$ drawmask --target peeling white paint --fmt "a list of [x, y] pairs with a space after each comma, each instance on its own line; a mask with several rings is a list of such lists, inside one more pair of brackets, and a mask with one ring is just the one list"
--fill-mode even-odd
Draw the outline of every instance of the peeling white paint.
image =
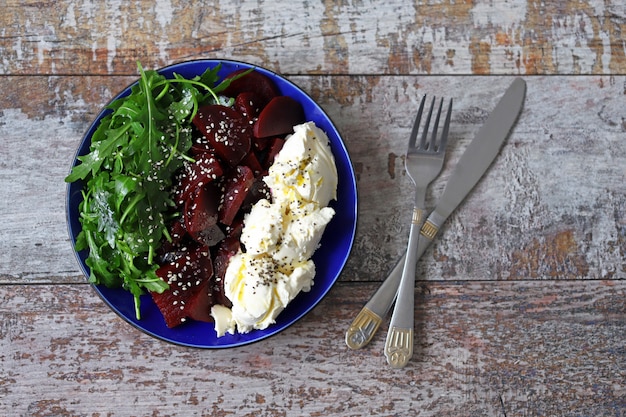
[[605, 13], [605, 3], [616, 3], [614, 4], [621, 3], [621, 8], [625, 7], [623, 1], [624, 0], [607, 0], [609, 1], [601, 0], [586, 0], [586, 3], [590, 5], [593, 10], [594, 15], [602, 17]]
[[114, 68], [113, 66], [113, 62], [116, 55], [116, 47], [117, 37], [113, 33], [109, 33], [107, 37], [107, 72], [112, 73]]
[[609, 66], [611, 59], [611, 40], [609, 35], [606, 32], [602, 31], [598, 34], [602, 41], [603, 51], [601, 55], [602, 65], [602, 72], [609, 75], [611, 71]]
[[91, 47], [92, 55], [92, 61], [94, 61], [94, 63], [97, 59], [97, 49], [98, 45], [96, 40], [95, 39], [92, 43]]
[[164, 62], [168, 61], [169, 57], [168, 50], [168, 46], [169, 44], [167, 40], [159, 40], [161, 41], [156, 41], [155, 44], [157, 46], [159, 53], [159, 57], [162, 62]]
[[37, 40], [36, 44], [37, 44], [36, 50], [37, 62], [41, 67], [44, 63], [46, 51], [50, 51], [49, 45], [45, 38], [45, 36], [37, 36]]
[[477, 0], [471, 12], [474, 25], [479, 26], [495, 25], [504, 28], [508, 28], [521, 25], [526, 17], [527, 9], [527, 1], [507, 1], [509, 2], [486, 0]]
[[77, 21], [76, 19], [74, 3], [69, 3], [65, 16], [63, 20], [62, 27], [67, 27], [73, 29], [77, 29]]
[[106, 38], [107, 62], [107, 71], [110, 73], [114, 72], [114, 60], [117, 54], [117, 49], [121, 42], [125, 40], [123, 23], [122, 8], [120, 2], [117, 0], [113, 0], [106, 3], [106, 22], [109, 28]]
[[163, 62], [167, 62], [169, 59], [168, 49], [169, 41], [166, 29], [171, 23], [174, 17], [174, 9], [170, 0], [158, 0], [154, 5], [154, 9], [155, 21], [159, 24], [160, 28], [159, 33], [161, 34], [160, 39], [155, 41], [155, 44], [158, 50], [159, 59]]
[[154, 6], [155, 19], [164, 30], [169, 24], [173, 20], [174, 10], [170, 0], [157, 0]]
[[[558, 64], [559, 68], [565, 65], [565, 70], [570, 71], [580, 71], [585, 72], [592, 68], [596, 62], [597, 58], [597, 52], [589, 46], [595, 36], [607, 36], [609, 35], [598, 33], [594, 33], [594, 26], [588, 15], [580, 13], [573, 16], [568, 16], [564, 18], [553, 19], [552, 30], [552, 35], [555, 40], [553, 50], [555, 61]], [[608, 44], [609, 50], [604, 49], [602, 54], [610, 54], [610, 42], [603, 42], [604, 47]], [[608, 69], [609, 57], [603, 65], [604, 69]]]
[[22, 61], [23, 59], [22, 39], [22, 37], [18, 37], [15, 42], [15, 43], [12, 48], [15, 53], [15, 59], [18, 61]]

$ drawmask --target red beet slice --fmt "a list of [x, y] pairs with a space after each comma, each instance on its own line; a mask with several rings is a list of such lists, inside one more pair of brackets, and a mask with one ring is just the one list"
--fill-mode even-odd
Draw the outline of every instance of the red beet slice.
[[230, 259], [234, 255], [238, 252], [241, 247], [240, 240], [241, 228], [233, 229], [233, 232], [227, 236], [224, 240], [220, 242], [214, 257], [214, 272], [216, 280], [223, 279]]
[[203, 186], [220, 178], [223, 174], [223, 170], [215, 154], [211, 152], [203, 152], [197, 156], [196, 162], [186, 162], [180, 174], [176, 177], [177, 185], [175, 193], [175, 200], [178, 205], [182, 205], [196, 190], [196, 188]]
[[[260, 100], [259, 105], [263, 107], [273, 98], [281, 94], [280, 92], [272, 80], [263, 74], [257, 71], [253, 71], [233, 81], [223, 92], [223, 94], [230, 97], [236, 97], [241, 93], [246, 93], [250, 92], [256, 94]], [[238, 70], [230, 74], [224, 78], [228, 79], [247, 71], [245, 68], [241, 70]]]
[[218, 304], [230, 308], [232, 307], [232, 303], [225, 294], [225, 289], [224, 280], [216, 278], [214, 283], [213, 281], [210, 286], [209, 284], [210, 290], [209, 297], [210, 301], [209, 302], [211, 306]]
[[234, 104], [234, 108], [250, 121], [252, 121], [256, 119], [264, 106], [268, 103], [256, 93], [249, 91], [240, 93], [236, 96]]
[[239, 223], [239, 227], [233, 229], [231, 234], [230, 234], [220, 243], [215, 255], [214, 262], [214, 277], [211, 282], [210, 289], [211, 305], [217, 304], [224, 305], [228, 307], [232, 305], [229, 299], [226, 297], [224, 289], [224, 277], [230, 258], [239, 252], [241, 246], [239, 241], [241, 232], [242, 223]]
[[273, 138], [270, 143], [269, 150], [265, 159], [263, 166], [266, 170], [272, 165], [274, 161], [276, 156], [284, 146], [285, 140], [279, 137], [277, 138]]
[[262, 177], [257, 177], [251, 187], [248, 193], [242, 204], [241, 210], [245, 212], [249, 212], [254, 204], [260, 200], [263, 199], [271, 200], [271, 193], [269, 188], [265, 182], [263, 181]]
[[172, 241], [164, 240], [157, 253], [160, 264], [171, 261], [180, 255], [187, 233], [184, 225], [182, 219], [177, 219], [171, 223], [168, 231]]
[[255, 151], [259, 152], [264, 150], [269, 146], [271, 138], [258, 138], [254, 137], [252, 142], [253, 148]]
[[192, 122], [208, 141], [218, 155], [232, 166], [236, 166], [245, 156], [249, 151], [251, 147], [251, 126], [246, 118], [236, 111], [231, 108], [219, 105], [208, 105], [200, 108], [197, 113]]
[[199, 247], [190, 248], [190, 250], [173, 261], [163, 265], [155, 272], [159, 277], [169, 284], [169, 289], [160, 294], [152, 291], [151, 296], [164, 317], [167, 326], [171, 328], [178, 326], [185, 321], [189, 313], [186, 309], [187, 302], [198, 292], [213, 275], [213, 266], [208, 247]]
[[262, 173], [263, 169], [263, 168], [256, 155], [254, 152], [249, 152], [246, 156], [242, 161], [242, 164], [248, 167], [253, 171], [253, 176], [257, 177]]
[[225, 179], [223, 187], [224, 189], [221, 202], [219, 208], [219, 221], [226, 225], [231, 225], [238, 213], [241, 206], [255, 179], [252, 169], [246, 166], [241, 165], [236, 167]]
[[226, 227], [226, 237], [224, 240], [223, 245], [227, 246], [236, 252], [240, 246], [239, 240], [244, 226], [242, 216], [238, 216], [240, 217], [236, 217], [230, 225]]
[[194, 295], [189, 298], [185, 305], [185, 309], [184, 311], [189, 318], [200, 321], [207, 322], [213, 322], [213, 318], [210, 314], [210, 310], [213, 303], [212, 302], [210, 294], [212, 279], [205, 281]]
[[212, 146], [201, 131], [200, 134], [195, 136], [191, 149], [191, 155], [194, 156], [201, 155], [206, 152], [214, 152]]
[[203, 245], [209, 246], [213, 246], [226, 237], [217, 224], [218, 218], [218, 207], [220, 200], [219, 188], [213, 183], [210, 183], [197, 189], [197, 190], [189, 199], [185, 201], [184, 210], [184, 220], [186, 229], [192, 238]]
[[169, 232], [172, 239], [172, 244], [177, 245], [181, 243], [185, 235], [186, 230], [182, 221], [179, 219], [172, 223], [171, 227]]
[[293, 132], [293, 126], [304, 123], [304, 111], [300, 103], [296, 100], [288, 96], [277, 96], [270, 101], [260, 113], [257, 121], [254, 125], [253, 133], [255, 137], [260, 138], [285, 135]]

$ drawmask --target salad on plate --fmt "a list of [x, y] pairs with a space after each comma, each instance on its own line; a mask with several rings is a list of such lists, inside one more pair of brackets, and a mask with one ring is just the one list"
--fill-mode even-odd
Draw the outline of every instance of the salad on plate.
[[136, 319], [141, 320], [141, 298], [147, 292], [158, 307], [168, 328], [175, 328], [188, 321], [214, 322], [217, 336], [267, 328], [287, 305], [302, 291], [309, 291], [314, 282], [315, 266], [311, 258], [318, 246], [325, 227], [336, 213], [328, 204], [337, 198], [337, 168], [325, 132], [306, 118], [301, 103], [281, 92], [269, 77], [254, 69], [239, 69], [221, 78], [219, 65], [207, 69], [202, 75], [186, 78], [175, 73], [170, 79], [156, 71], [145, 70], [139, 65], [140, 79], [127, 96], [117, 98], [107, 106], [109, 113], [103, 117], [92, 135], [88, 152], [81, 156], [66, 179], [69, 183], [82, 182], [82, 200], [78, 207], [81, 228], [76, 238], [75, 250], [89, 252], [84, 262], [89, 268], [89, 282], [111, 288], [123, 288], [132, 294]]

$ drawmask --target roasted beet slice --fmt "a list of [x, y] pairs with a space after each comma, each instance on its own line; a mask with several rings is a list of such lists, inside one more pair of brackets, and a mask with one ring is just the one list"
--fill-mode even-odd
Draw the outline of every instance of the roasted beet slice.
[[241, 210], [245, 212], [249, 212], [255, 203], [262, 199], [271, 200], [271, 193], [269, 188], [265, 182], [263, 181], [262, 177], [257, 177], [253, 183], [242, 204]]
[[174, 260], [161, 266], [156, 272], [159, 277], [169, 284], [169, 289], [160, 294], [152, 291], [151, 296], [162, 314], [168, 327], [173, 328], [184, 322], [189, 315], [186, 306], [189, 301], [203, 286], [206, 290], [206, 283], [213, 275], [213, 265], [208, 247], [196, 246]]
[[188, 237], [182, 218], [179, 218], [172, 222], [168, 230], [171, 240], [164, 240], [157, 253], [160, 264], [169, 262], [180, 255]]
[[250, 150], [251, 146], [252, 130], [250, 123], [243, 115], [229, 107], [218, 105], [208, 105], [200, 108], [192, 121], [195, 126], [208, 141], [218, 155], [233, 167], [237, 165], [246, 155]]
[[208, 139], [204, 136], [202, 132], [200, 132], [194, 137], [191, 149], [191, 155], [194, 156], [201, 155], [206, 152], [214, 152], [212, 145], [209, 143]]
[[267, 102], [256, 93], [248, 91], [240, 93], [236, 96], [234, 104], [234, 108], [250, 121], [256, 120], [262, 109], [267, 103]]
[[252, 141], [252, 146], [255, 151], [260, 152], [264, 150], [269, 146], [271, 139], [272, 138], [258, 138], [254, 137]]
[[[243, 220], [243, 216], [237, 216], [230, 225], [225, 228], [226, 233], [227, 237], [225, 239], [224, 245], [228, 246], [232, 249], [236, 251], [240, 248], [239, 241], [243, 228], [244, 224]], [[236, 243], [232, 242], [236, 240]]]
[[222, 240], [225, 236], [221, 228], [216, 224], [209, 226], [198, 233], [194, 236], [194, 240], [205, 245], [210, 246], [214, 246]]
[[209, 288], [210, 289], [209, 296], [210, 307], [217, 304], [232, 308], [232, 303], [225, 294], [224, 280], [222, 279], [215, 278], [215, 280], [210, 283]]
[[176, 178], [177, 186], [174, 194], [176, 203], [181, 205], [195, 192], [197, 188], [205, 185], [222, 177], [223, 173], [222, 167], [214, 153], [210, 152], [203, 152], [197, 156], [195, 162], [190, 162], [186, 161], [183, 168]]
[[238, 253], [241, 247], [240, 242], [241, 227], [237, 227], [220, 243], [214, 258], [214, 277], [211, 281], [210, 288], [211, 305], [220, 304], [228, 307], [232, 306], [230, 300], [225, 296], [224, 289], [224, 279], [226, 270], [231, 257]]
[[304, 123], [304, 111], [300, 103], [296, 100], [288, 96], [277, 96], [270, 101], [259, 114], [258, 119], [254, 125], [253, 133], [255, 137], [260, 138], [285, 135], [293, 132], [293, 126]]
[[231, 225], [238, 213], [241, 206], [255, 179], [252, 169], [244, 165], [240, 165], [230, 172], [229, 175], [224, 177], [222, 200], [219, 207], [219, 221], [226, 225]]
[[230, 258], [238, 252], [241, 246], [239, 239], [239, 236], [227, 236], [219, 245], [215, 257], [215, 264], [214, 262], [216, 276], [220, 277], [224, 277], [225, 272], [228, 265]]
[[205, 322], [213, 322], [213, 318], [210, 314], [210, 310], [212, 305], [211, 294], [211, 284], [214, 279], [210, 279], [205, 281], [195, 294], [191, 296], [185, 305], [185, 311], [186, 316], [192, 319]]
[[182, 219], [178, 218], [171, 225], [169, 233], [172, 240], [172, 245], [179, 245], [182, 241], [185, 236], [186, 230], [184, 225]]
[[284, 145], [285, 140], [279, 137], [272, 139], [263, 166], [265, 169], [269, 169], [269, 168], [273, 163], [277, 154], [278, 154]]
[[213, 182], [198, 188], [194, 194], [185, 202], [183, 215], [186, 230], [193, 239], [202, 244], [208, 246], [213, 246], [223, 239], [225, 235], [217, 224], [218, 218], [218, 206], [221, 198], [218, 187]]
[[[231, 82], [231, 83], [223, 92], [223, 94], [229, 97], [236, 97], [241, 93], [255, 93], [260, 99], [259, 105], [263, 107], [273, 98], [281, 94], [280, 92], [272, 80], [258, 71], [252, 71], [247, 74]], [[234, 72], [224, 78], [228, 79], [247, 71], [245, 68]]]
[[263, 168], [256, 155], [254, 152], [249, 152], [246, 156], [242, 161], [242, 164], [248, 167], [253, 171], [253, 176], [258, 177], [263, 172]]

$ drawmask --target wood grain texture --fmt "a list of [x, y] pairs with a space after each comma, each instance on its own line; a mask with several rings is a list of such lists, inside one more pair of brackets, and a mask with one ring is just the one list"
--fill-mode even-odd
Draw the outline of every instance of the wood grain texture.
[[[283, 416], [626, 417], [626, 11], [623, 0], [510, 1], [261, 1], [107, 0], [3, 1], [0, 18], [0, 215], [0, 416]], [[112, 313], [85, 282], [73, 254], [65, 226], [65, 178], [83, 133], [106, 102], [137, 77], [137, 60], [149, 69], [195, 58], [230, 58], [254, 63], [287, 75], [322, 105], [342, 133], [358, 179], [359, 223], [353, 252], [340, 280], [318, 307], [289, 329], [260, 343], [229, 350], [196, 350], [163, 343], [136, 330]], [[342, 340], [349, 324], [405, 249], [410, 217], [411, 183], [404, 173], [403, 155], [421, 94], [454, 97], [450, 145], [444, 171], [428, 193], [428, 206], [435, 204], [462, 153], [514, 77], [521, 74], [528, 83], [527, 101], [517, 124], [486, 176], [444, 227], [442, 233], [418, 264], [415, 356], [407, 368], [395, 372], [386, 365], [383, 354], [386, 320], [368, 348], [350, 351]]]
[[148, 66], [161, 66], [167, 63], [200, 57], [236, 58], [262, 65], [283, 73], [390, 74], [626, 74], [626, 49], [623, 40], [626, 29], [626, 12], [622, 0], [541, 2], [530, 0], [512, 0], [507, 2], [469, 1], [408, 2], [404, 0], [336, 2], [330, 0], [301, 2], [146, 0], [109, 0], [100, 2], [69, 0], [52, 2], [7, 0], [0, 18], [0, 50], [4, 51], [0, 60], [0, 74], [104, 74], [135, 73], [137, 58]]
[[300, 322], [267, 341], [235, 349], [208, 351], [177, 347], [157, 341], [128, 326], [107, 309], [88, 285], [0, 286], [0, 360], [0, 409], [10, 410], [10, 415], [46, 416], [103, 415], [110, 411], [118, 415], [150, 414], [176, 416], [202, 415], [223, 416], [404, 416], [409, 415], [432, 416], [621, 416], [626, 408], [626, 371], [623, 366], [626, 353], [626, 310], [623, 302], [626, 290], [623, 282], [592, 281], [554, 282], [545, 283], [529, 282], [427, 282], [418, 290], [416, 307], [417, 335], [415, 359], [403, 370], [391, 370], [384, 365], [382, 331], [367, 348], [351, 352], [343, 342], [343, 333], [354, 312], [376, 286], [369, 284], [340, 284], [331, 291], [330, 296]]
[[[626, 148], [626, 77], [529, 77], [527, 100], [519, 121], [490, 170], [465, 202], [453, 215], [419, 265], [419, 274], [427, 279], [481, 280], [486, 279], [593, 279], [624, 278], [626, 271], [626, 188], [625, 184]], [[326, 76], [295, 76], [291, 78], [322, 104], [343, 134], [356, 173], [359, 196], [359, 224], [353, 253], [341, 280], [352, 281], [380, 281], [401, 255], [407, 240], [413, 188], [403, 169], [403, 156], [420, 95], [437, 94], [455, 99], [450, 136], [451, 143], [444, 171], [428, 193], [427, 205], [434, 205], [461, 154], [512, 79], [508, 77]], [[98, 111], [131, 77], [52, 77], [8, 77], [7, 95], [0, 99], [0, 136], [0, 151], [5, 158], [1, 166], [0, 205], [6, 224], [0, 244], [0, 282], [74, 282], [78, 272], [65, 227], [64, 181], [79, 141]], [[34, 86], [44, 100], [19, 93]]]

